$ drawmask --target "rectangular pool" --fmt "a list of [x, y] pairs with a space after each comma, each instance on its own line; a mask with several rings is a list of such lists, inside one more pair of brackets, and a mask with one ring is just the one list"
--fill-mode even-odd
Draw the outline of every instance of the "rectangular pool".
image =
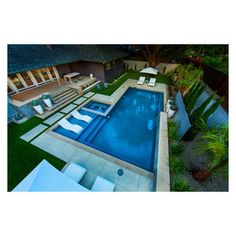
[[73, 118], [69, 118], [69, 122], [83, 125], [84, 131], [79, 135], [75, 134], [60, 127], [57, 127], [54, 131], [82, 143], [127, 162], [142, 168], [153, 173], [153, 163], [155, 150], [158, 148], [158, 143], [156, 143], [156, 139], [159, 132], [159, 114], [163, 109], [163, 94], [161, 93], [154, 92], [132, 88], [129, 88], [124, 94], [106, 117], [84, 111], [84, 114], [90, 115], [93, 119], [92, 123], [87, 124]]

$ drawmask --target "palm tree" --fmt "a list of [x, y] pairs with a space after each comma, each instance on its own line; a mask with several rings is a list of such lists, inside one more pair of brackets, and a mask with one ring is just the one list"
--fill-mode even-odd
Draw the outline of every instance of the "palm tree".
[[222, 126], [222, 127], [218, 129], [216, 128], [208, 129], [203, 133], [202, 137], [202, 141], [201, 143], [197, 145], [197, 147], [200, 153], [208, 153], [209, 155], [209, 163], [206, 169], [202, 169], [200, 170], [194, 171], [193, 175], [195, 179], [202, 181], [209, 177], [213, 172], [220, 171], [225, 171], [225, 167], [227, 166], [228, 160], [228, 127], [226, 126]]

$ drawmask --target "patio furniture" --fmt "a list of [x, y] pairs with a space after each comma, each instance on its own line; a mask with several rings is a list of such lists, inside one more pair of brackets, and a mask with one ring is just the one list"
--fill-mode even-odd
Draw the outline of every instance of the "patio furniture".
[[79, 183], [81, 179], [82, 179], [85, 174], [87, 170], [83, 167], [79, 165], [74, 163], [70, 163], [65, 170], [64, 173], [66, 175], [72, 179], [76, 182]]
[[148, 84], [150, 86], [154, 87], [156, 83], [156, 78], [150, 78], [150, 80]]
[[137, 84], [142, 85], [143, 85], [145, 81], [145, 77], [144, 76], [140, 76], [139, 81], [138, 79]]
[[44, 112], [44, 111], [41, 105], [40, 105], [38, 100], [33, 100], [32, 103], [33, 108], [40, 114], [42, 115]]
[[80, 126], [79, 125], [70, 123], [69, 121], [64, 118], [57, 123], [63, 128], [70, 131], [74, 132], [78, 134], [81, 132], [82, 132], [83, 128]]
[[88, 123], [89, 123], [93, 120], [90, 116], [86, 115], [84, 115], [80, 114], [77, 110], [75, 110], [70, 113], [74, 118], [75, 118], [79, 120], [82, 120]]
[[97, 176], [93, 185], [91, 189], [91, 191], [96, 192], [110, 192], [114, 191], [115, 185], [115, 184], [99, 176]]
[[72, 82], [71, 78], [75, 77], [81, 74], [77, 72], [73, 72], [65, 75], [64, 76], [64, 77], [66, 83], [68, 78], [71, 83], [72, 83]]

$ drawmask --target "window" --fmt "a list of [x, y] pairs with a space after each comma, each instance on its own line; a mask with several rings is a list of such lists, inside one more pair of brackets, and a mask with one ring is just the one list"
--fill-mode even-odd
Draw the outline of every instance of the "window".
[[16, 92], [8, 85], [8, 94], [12, 94]]
[[24, 87], [24, 86], [20, 80], [16, 75], [13, 75], [9, 76], [9, 77], [11, 81], [16, 87], [18, 89], [23, 89]]
[[50, 67], [48, 68], [53, 79], [57, 78], [56, 77], [55, 73], [52, 67]]
[[45, 80], [46, 81], [50, 80], [49, 76], [47, 72], [47, 69], [46, 68], [42, 68], [41, 70], [40, 68], [40, 71], [43, 76]]
[[105, 70], [110, 70], [111, 68], [111, 63], [106, 63], [105, 66]]
[[33, 84], [32, 80], [31, 79], [27, 73], [28, 72], [24, 72], [20, 73], [20, 74], [24, 80], [25, 82], [28, 86], [32, 86]]
[[31, 71], [33, 75], [33, 76], [38, 83], [42, 83], [43, 82], [42, 79], [39, 74], [37, 70], [33, 70]]

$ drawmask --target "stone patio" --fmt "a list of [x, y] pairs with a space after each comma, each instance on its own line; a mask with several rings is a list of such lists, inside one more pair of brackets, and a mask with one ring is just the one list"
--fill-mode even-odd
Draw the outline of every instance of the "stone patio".
[[63, 114], [59, 112], [57, 112], [57, 113], [53, 115], [43, 122], [44, 123], [50, 125], [54, 124], [55, 122], [62, 118], [65, 114]]
[[34, 128], [26, 133], [20, 137], [22, 139], [28, 142], [31, 140], [46, 129], [48, 128], [47, 126], [40, 124], [38, 125]]
[[[95, 179], [98, 175], [107, 179], [112, 182], [116, 185], [115, 191], [153, 191], [154, 184], [152, 180], [129, 170], [120, 166], [95, 155], [56, 138], [51, 136], [46, 133], [44, 133], [38, 137], [30, 143], [66, 162], [72, 162], [77, 163], [87, 169], [87, 171], [80, 184], [89, 189], [90, 189]], [[119, 169], [123, 169], [124, 173], [121, 177], [116, 173]]]
[[79, 105], [83, 103], [83, 102], [87, 100], [87, 98], [83, 97], [81, 97], [79, 98], [73, 102], [74, 104]]
[[59, 111], [66, 114], [68, 113], [77, 107], [77, 105], [71, 104], [70, 104], [61, 110]]

